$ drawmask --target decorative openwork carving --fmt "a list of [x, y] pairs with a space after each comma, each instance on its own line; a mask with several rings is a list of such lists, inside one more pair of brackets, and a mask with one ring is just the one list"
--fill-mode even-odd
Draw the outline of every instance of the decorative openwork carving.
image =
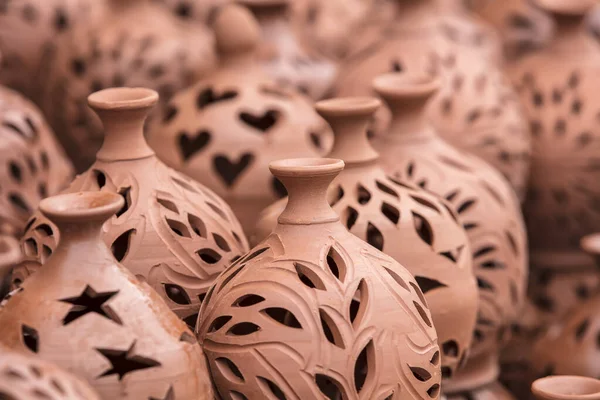
[[[369, 144], [366, 133], [367, 125], [381, 103], [373, 98], [340, 98], [317, 103], [316, 109], [330, 125], [334, 134], [334, 146], [328, 157], [342, 159], [346, 167], [330, 186], [328, 203], [341, 216], [341, 221], [351, 233], [392, 257], [408, 269], [414, 276], [430, 307], [441, 350], [441, 370], [444, 378], [451, 378], [470, 345], [474, 330], [478, 303], [476, 282], [473, 275], [471, 250], [466, 234], [455, 213], [447, 202], [423, 189], [388, 177], [378, 164], [378, 156]], [[277, 219], [285, 208], [287, 200], [283, 199], [263, 211], [255, 236], [251, 240], [256, 242], [268, 236], [277, 226]]]
[[438, 399], [440, 392], [440, 351], [431, 317], [422, 292], [414, 278], [398, 263], [348, 232], [326, 201], [328, 185], [343, 168], [343, 161], [331, 159], [298, 159], [273, 162], [270, 169], [285, 185], [291, 196], [274, 233], [231, 266], [221, 275], [206, 297], [197, 327], [198, 338], [205, 350], [216, 387], [221, 396], [252, 400], [269, 398], [389, 399], [393, 398]]
[[62, 233], [60, 242], [53, 255], [46, 264], [21, 286], [3, 306], [0, 316], [0, 343], [10, 348], [51, 362], [86, 379], [104, 399], [162, 399], [171, 391], [171, 398], [212, 400], [213, 395], [204, 356], [191, 331], [169, 309], [155, 291], [122, 266], [118, 264], [101, 238], [102, 225], [113, 215], [124, 207], [125, 202], [119, 194], [105, 192], [79, 192], [52, 197], [39, 203], [41, 211]]
[[[100, 117], [105, 127], [105, 141], [93, 166], [74, 181], [66, 192], [99, 191], [119, 194], [124, 199], [124, 206], [104, 225], [103, 238], [117, 260], [155, 289], [174, 312], [191, 326], [195, 325], [201, 301], [215, 278], [231, 262], [247, 250], [247, 243], [240, 226], [227, 204], [207, 188], [167, 167], [159, 161], [144, 140], [142, 128], [146, 115], [158, 99], [156, 92], [146, 89], [129, 89], [121, 88], [102, 91], [90, 96], [90, 104]], [[60, 233], [53, 224], [37, 212], [30, 221], [22, 242], [25, 255], [30, 262], [14, 276], [21, 280], [28, 274], [24, 268], [36, 269], [38, 264], [44, 264], [55, 249]]]
[[285, 194], [283, 188], [267, 171], [268, 162], [280, 157], [298, 157], [316, 155], [328, 147], [330, 139], [324, 123], [313, 110], [308, 99], [294, 92], [282, 88], [266, 77], [254, 56], [261, 30], [248, 11], [239, 6], [227, 6], [219, 13], [215, 25], [219, 52], [223, 59], [223, 65], [216, 74], [177, 94], [167, 107], [166, 113], [153, 124], [149, 136], [149, 142], [159, 157], [172, 167], [190, 176], [213, 190], [230, 205], [246, 230], [252, 229], [260, 211]]

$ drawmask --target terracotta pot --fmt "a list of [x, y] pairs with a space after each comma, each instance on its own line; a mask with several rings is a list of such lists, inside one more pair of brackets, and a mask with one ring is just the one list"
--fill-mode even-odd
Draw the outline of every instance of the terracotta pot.
[[41, 106], [80, 172], [93, 163], [95, 154], [101, 146], [103, 136], [99, 121], [86, 107], [87, 95], [104, 88], [125, 86], [134, 87], [147, 87], [157, 90], [165, 103], [177, 91], [205, 76], [215, 67], [214, 41], [210, 30], [199, 23], [185, 23], [166, 11], [164, 7], [149, 0], [108, 0], [98, 17], [72, 31], [61, 43], [48, 80], [49, 84]]
[[596, 400], [600, 399], [600, 381], [593, 378], [574, 376], [553, 376], [539, 379], [532, 384], [532, 392], [538, 400]]
[[0, 342], [12, 349], [37, 355], [87, 379], [103, 398], [118, 399], [137, 399], [173, 397], [195, 399], [213, 399], [212, 391], [203, 354], [194, 337], [185, 324], [176, 317], [153, 290], [116, 261], [102, 239], [102, 225], [125, 206], [123, 198], [117, 194], [105, 192], [80, 192], [51, 197], [39, 203], [41, 211], [62, 233], [60, 244], [45, 266], [23, 284], [5, 305], [0, 315]]
[[[144, 119], [158, 100], [157, 93], [149, 89], [115, 88], [97, 92], [89, 97], [90, 105], [102, 120], [105, 130], [105, 141], [97, 156], [97, 160], [90, 169], [78, 177], [65, 192], [93, 191], [98, 190], [120, 194], [125, 201], [125, 206], [103, 227], [103, 239], [117, 260], [127, 267], [133, 274], [153, 287], [173, 311], [190, 325], [194, 326], [202, 298], [218, 274], [232, 261], [248, 249], [246, 240], [239, 224], [228, 206], [210, 190], [164, 165], [146, 143], [143, 134]], [[22, 240], [23, 249], [30, 262], [26, 267], [31, 269], [46, 262], [63, 233], [37, 212], [28, 224], [28, 229]], [[15, 272], [16, 278], [23, 279], [23, 270]]]
[[315, 156], [328, 148], [330, 139], [326, 124], [314, 111], [308, 99], [292, 91], [281, 88], [265, 75], [255, 57], [261, 29], [247, 10], [239, 6], [228, 6], [220, 12], [215, 22], [218, 47], [223, 65], [216, 74], [177, 94], [170, 103], [164, 117], [156, 121], [150, 131], [149, 142], [161, 159], [174, 168], [185, 173], [213, 190], [230, 204], [246, 231], [253, 228], [260, 211], [277, 199], [285, 195], [284, 189], [267, 171], [268, 162], [283, 156], [288, 157]]
[[10, 89], [0, 87], [0, 228], [0, 233], [16, 236], [21, 235], [27, 221], [42, 198], [56, 194], [67, 186], [73, 175], [73, 169], [40, 111], [29, 101]]
[[600, 193], [600, 185], [594, 167], [598, 149], [597, 140], [600, 136], [595, 130], [597, 109], [600, 101], [595, 100], [596, 69], [600, 66], [600, 45], [589, 35], [585, 21], [585, 13], [596, 2], [592, 1], [561, 1], [537, 0], [538, 4], [552, 14], [557, 25], [557, 31], [554, 37], [543, 50], [533, 53], [512, 66], [511, 75], [516, 83], [527, 112], [533, 137], [533, 151], [530, 189], [523, 209], [529, 227], [532, 268], [564, 268], [573, 269], [584, 268], [593, 264], [593, 260], [579, 249], [579, 241], [582, 236], [600, 230], [600, 214], [594, 201]]
[[[469, 347], [475, 326], [477, 307], [477, 292], [475, 280], [473, 276], [471, 251], [465, 231], [446, 201], [419, 188], [388, 177], [379, 164], [377, 154], [372, 148], [367, 138], [366, 127], [381, 103], [373, 98], [340, 98], [317, 103], [316, 110], [329, 123], [334, 133], [334, 147], [327, 157], [342, 159], [346, 166], [330, 187], [329, 204], [341, 216], [341, 220], [351, 233], [392, 257], [407, 268], [415, 277], [430, 307], [442, 352], [442, 377], [450, 378]], [[261, 240], [269, 235], [277, 226], [277, 219], [286, 206], [287, 200], [282, 200], [269, 207], [261, 215], [257, 235]]]
[[416, 281], [405, 268], [392, 259], [348, 232], [327, 201], [328, 186], [345, 165], [340, 159], [292, 159], [270, 163], [271, 172], [286, 186], [290, 196], [285, 211], [280, 215], [275, 232], [239, 260], [220, 276], [205, 300], [197, 328], [198, 337], [206, 352], [215, 386], [219, 394], [252, 400], [270, 397], [308, 399], [324, 397], [333, 399], [383, 398], [410, 393], [414, 399], [438, 399], [440, 391], [440, 352], [430, 313]]
[[287, 0], [238, 0], [238, 3], [245, 5], [252, 11], [261, 26], [263, 51], [263, 62], [266, 73], [280, 84], [291, 88], [295, 88], [313, 99], [317, 100], [326, 96], [333, 86], [337, 73], [338, 67], [334, 62], [324, 57], [310, 48], [302, 35], [302, 30], [295, 26], [293, 15], [293, 1]]
[[[377, 40], [355, 45], [357, 51], [344, 65], [336, 86], [336, 94], [340, 96], [368, 95], [372, 93], [372, 80], [378, 75], [391, 72], [440, 75], [443, 84], [438, 94], [430, 99], [429, 117], [437, 131], [454, 146], [475, 154], [499, 169], [509, 180], [522, 197], [526, 187], [529, 167], [530, 139], [528, 127], [517, 96], [504, 74], [496, 63], [498, 52], [494, 50], [495, 37], [485, 34], [490, 31], [467, 14], [449, 15], [440, 13], [434, 0], [397, 0], [397, 15], [382, 36], [373, 36]], [[383, 134], [390, 119], [389, 111], [379, 114], [373, 128], [375, 136]]]
[[527, 240], [518, 200], [504, 178], [488, 164], [477, 158], [457, 150], [441, 139], [427, 121], [426, 103], [439, 87], [439, 83], [431, 78], [415, 76], [408, 74], [389, 74], [377, 78], [374, 85], [376, 91], [385, 100], [392, 111], [393, 117], [389, 132], [374, 143], [380, 153], [384, 169], [394, 177], [412, 182], [441, 196], [448, 200], [466, 230], [471, 244], [474, 271], [479, 285], [479, 307], [478, 322], [467, 366], [443, 387], [448, 394], [472, 390], [495, 381], [498, 371], [496, 351], [504, 338], [505, 328], [516, 319], [523, 301], [527, 276]]
[[35, 101], [39, 101], [42, 90], [47, 84], [49, 66], [53, 60], [60, 42], [64, 36], [68, 35], [79, 22], [85, 23], [96, 16], [101, 9], [102, 1], [88, 0], [29, 0], [27, 1], [7, 1], [2, 3], [0, 15], [0, 51], [2, 55], [2, 72], [0, 76], [0, 82], [23, 93]]

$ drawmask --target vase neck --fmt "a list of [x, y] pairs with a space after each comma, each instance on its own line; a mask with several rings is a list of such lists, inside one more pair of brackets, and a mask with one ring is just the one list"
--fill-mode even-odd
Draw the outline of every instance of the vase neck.
[[[256, 20], [248, 9], [238, 5], [233, 4], [224, 7], [218, 13], [213, 26], [215, 34], [217, 51], [218, 51], [222, 66], [227, 69], [255, 70], [256, 66], [256, 60], [261, 38], [260, 28]], [[242, 72], [245, 75], [249, 72]]]
[[428, 28], [435, 26], [438, 20], [440, 7], [436, 0], [420, 0], [416, 1], [412, 0], [397, 0], [397, 13], [396, 11], [397, 18], [394, 22], [394, 25], [400, 30], [408, 30]]
[[287, 19], [288, 15], [290, 9], [288, 1], [283, 0], [281, 1], [273, 1], [261, 3], [248, 2], [247, 6], [248, 6], [260, 24], [266, 23], [270, 23], [274, 21], [283, 21]]
[[285, 187], [288, 193], [288, 201], [285, 209], [278, 218], [278, 224], [283, 225], [309, 225], [329, 223], [339, 221], [339, 217], [329, 205], [327, 194], [330, 184], [343, 169], [344, 165], [343, 161], [335, 159], [307, 158], [309, 159], [291, 159], [272, 162], [269, 167], [272, 173]]
[[368, 139], [367, 132], [368, 125], [373, 119], [376, 111], [380, 106], [380, 101], [374, 98], [363, 97], [354, 97], [352, 98], [341, 98], [322, 101], [316, 104], [315, 109], [326, 121], [331, 127], [334, 137], [333, 147], [327, 157], [330, 158], [343, 160], [347, 168], [362, 164], [375, 162], [379, 158], [378, 154], [372, 147]]
[[141, 88], [112, 88], [97, 92], [89, 96], [88, 103], [100, 119], [104, 128], [104, 139], [103, 144], [97, 155], [97, 160], [109, 161], [133, 160], [153, 156], [154, 152], [148, 145], [144, 136], [144, 126], [147, 116], [158, 100], [158, 94], [153, 90]]
[[550, 44], [550, 48], [562, 51], [575, 52], [587, 51], [592, 43], [595, 44], [594, 40], [589, 33], [585, 15], [574, 15], [554, 14], [555, 28], [555, 32], [554, 37]]

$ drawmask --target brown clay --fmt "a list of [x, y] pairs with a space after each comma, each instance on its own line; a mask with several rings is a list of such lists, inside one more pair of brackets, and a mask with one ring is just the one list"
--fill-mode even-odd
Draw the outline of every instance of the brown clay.
[[440, 352], [435, 331], [423, 294], [409, 272], [395, 261], [348, 232], [327, 201], [328, 186], [345, 165], [340, 159], [291, 159], [271, 163], [270, 170], [288, 189], [289, 200], [274, 232], [221, 275], [206, 297], [197, 327], [198, 338], [205, 350], [216, 388], [220, 395], [255, 400], [272, 397], [309, 399], [322, 398], [355, 400], [410, 396], [415, 399], [438, 399], [440, 391]]
[[40, 202], [40, 210], [62, 233], [60, 244], [45, 266], [23, 284], [20, 288], [6, 303], [0, 315], [0, 342], [10, 348], [37, 355], [87, 379], [103, 398], [118, 399], [144, 399], [172, 397], [190, 399], [212, 399], [212, 391], [203, 354], [194, 337], [185, 324], [176, 317], [153, 290], [116, 261], [102, 239], [102, 225], [126, 204], [119, 194], [104, 192], [80, 192], [51, 197]]
[[311, 98], [317, 100], [322, 98], [329, 93], [334, 83], [337, 73], [337, 65], [308, 47], [300, 29], [295, 26], [293, 16], [293, 0], [238, 0], [238, 3], [245, 5], [252, 11], [261, 26], [262, 40], [262, 45], [266, 47], [264, 65], [266, 73], [281, 85], [297, 89]]
[[265, 75], [256, 58], [256, 47], [259, 41], [260, 29], [249, 11], [239, 6], [227, 6], [219, 13], [214, 24], [222, 65], [216, 74], [177, 94], [169, 104], [165, 114], [152, 125], [148, 141], [159, 157], [172, 167], [190, 176], [213, 190], [231, 206], [246, 232], [253, 228], [261, 210], [285, 194], [283, 187], [267, 171], [268, 162], [281, 157], [315, 156], [328, 148], [330, 139], [326, 124], [315, 112], [307, 98], [277, 85]]
[[[442, 352], [442, 378], [450, 378], [470, 345], [475, 323], [478, 299], [475, 280], [473, 276], [471, 251], [465, 231], [459, 223], [455, 214], [444, 200], [420, 188], [389, 178], [379, 165], [377, 154], [368, 142], [366, 131], [367, 125], [381, 103], [373, 98], [340, 98], [318, 102], [315, 109], [330, 125], [334, 134], [334, 147], [327, 157], [342, 159], [346, 167], [331, 184], [328, 201], [330, 205], [341, 217], [341, 221], [351, 233], [393, 258], [407, 268], [422, 289], [432, 314]], [[261, 240], [269, 235], [277, 225], [277, 218], [285, 208], [286, 203], [284, 199], [267, 208], [261, 215], [256, 236]]]
[[[148, 282], [179, 317], [194, 327], [202, 298], [218, 274], [232, 261], [247, 250], [247, 243], [239, 224], [228, 206], [211, 191], [183, 175], [165, 166], [146, 143], [143, 134], [144, 119], [158, 100], [158, 94], [150, 89], [134, 88], [112, 88], [92, 94], [89, 98], [90, 105], [103, 122], [106, 140], [97, 155], [97, 160], [90, 169], [77, 177], [65, 193], [100, 190], [119, 194], [126, 200], [125, 206], [103, 227], [103, 238], [117, 260], [122, 263], [137, 277]], [[35, 269], [40, 263], [44, 265], [63, 233], [37, 212], [29, 222], [27, 231], [21, 242], [29, 262], [26, 268]], [[22, 269], [15, 274], [16, 279], [23, 279], [29, 271]]]
[[73, 175], [73, 169], [40, 111], [29, 101], [10, 89], [0, 87], [0, 233], [20, 236], [28, 219], [37, 206], [40, 200], [47, 196], [56, 194], [67, 186]]
[[164, 103], [177, 91], [207, 75], [216, 65], [212, 32], [202, 24], [182, 21], [166, 11], [164, 6], [149, 0], [107, 0], [99, 16], [78, 27], [68, 34], [61, 43], [50, 73], [42, 104], [43, 109], [77, 168], [82, 171], [93, 163], [94, 157], [102, 142], [102, 131], [98, 120], [86, 107], [87, 96], [93, 92], [112, 87], [148, 87], [158, 91]]
[[553, 376], [539, 379], [534, 382], [531, 389], [533, 393], [538, 400], [596, 400], [600, 399], [600, 382], [598, 379], [576, 376]]
[[582, 236], [597, 231], [600, 226], [600, 215], [594, 201], [600, 193], [598, 176], [594, 168], [600, 135], [596, 133], [597, 115], [600, 104], [597, 95], [596, 71], [600, 65], [600, 45], [589, 35], [585, 22], [585, 13], [595, 2], [590, 0], [582, 1], [537, 0], [538, 5], [554, 15], [557, 30], [554, 37], [543, 50], [536, 52], [514, 64], [511, 73], [527, 111], [533, 137], [533, 147], [530, 189], [524, 207], [524, 211], [530, 235], [530, 249], [533, 268], [566, 268], [571, 270], [589, 267], [594, 261], [579, 249], [579, 241]]
[[517, 316], [523, 301], [527, 276], [527, 241], [518, 200], [504, 178], [496, 171], [480, 159], [457, 150], [442, 140], [427, 121], [426, 103], [439, 87], [439, 83], [430, 78], [401, 74], [390, 74], [376, 78], [374, 86], [376, 91], [385, 100], [392, 111], [393, 117], [389, 132], [374, 143], [380, 153], [384, 169], [394, 177], [414, 183], [443, 197], [450, 202], [467, 232], [471, 244], [474, 271], [479, 285], [479, 307], [478, 322], [467, 366], [443, 387], [448, 394], [474, 390], [495, 380], [497, 375], [497, 351], [505, 329]]
[[43, 89], [47, 84], [49, 66], [53, 61], [60, 41], [80, 23], [85, 23], [94, 18], [102, 8], [102, 1], [92, 0], [30, 0], [26, 1], [6, 1], [2, 3], [2, 11], [0, 15], [0, 53], [2, 53], [2, 72], [0, 76], [0, 81], [8, 86], [21, 92], [37, 102], [41, 100], [40, 95]]
[[[431, 100], [429, 106], [429, 117], [439, 134], [453, 145], [481, 157], [503, 173], [520, 195], [524, 195], [528, 178], [530, 143], [529, 130], [518, 99], [508, 80], [497, 64], [497, 53], [494, 49], [495, 36], [486, 34], [490, 31], [467, 14], [440, 14], [435, 0], [398, 0], [396, 17], [386, 27], [381, 36], [374, 35], [356, 44], [357, 51], [344, 65], [336, 86], [336, 94], [340, 96], [368, 95], [372, 93], [372, 81], [377, 75], [393, 72], [439, 75], [443, 86]], [[389, 110], [379, 114], [373, 129], [375, 136], [384, 133], [389, 120]]]

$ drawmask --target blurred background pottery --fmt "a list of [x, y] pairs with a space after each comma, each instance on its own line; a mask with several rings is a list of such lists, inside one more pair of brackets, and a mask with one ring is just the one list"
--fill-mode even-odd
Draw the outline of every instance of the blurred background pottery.
[[598, 379], [576, 376], [553, 376], [536, 380], [532, 386], [532, 391], [537, 400], [600, 400], [600, 382]]
[[344, 162], [334, 159], [292, 159], [270, 163], [270, 170], [288, 189], [289, 200], [274, 232], [221, 275], [206, 297], [197, 327], [198, 338], [206, 353], [217, 391], [222, 396], [235, 391], [237, 397], [256, 400], [278, 394], [277, 398], [318, 398], [324, 396], [331, 399], [370, 398], [389, 398], [410, 392], [415, 399], [438, 399], [440, 395], [440, 352], [430, 313], [416, 281], [403, 266], [350, 233], [327, 202], [328, 187], [344, 167]]

